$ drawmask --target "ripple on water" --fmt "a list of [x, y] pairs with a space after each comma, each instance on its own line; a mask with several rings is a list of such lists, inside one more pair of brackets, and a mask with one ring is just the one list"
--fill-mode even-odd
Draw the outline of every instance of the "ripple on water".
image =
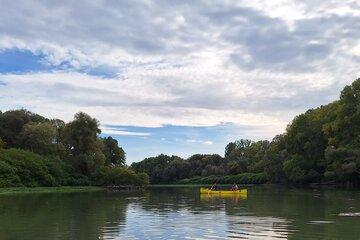
[[280, 239], [287, 238], [289, 233], [287, 228], [290, 222], [290, 221], [284, 219], [271, 217], [242, 216], [228, 216], [229, 229], [228, 232], [230, 238], [265, 239]]
[[346, 213], [339, 213], [338, 216], [345, 217], [360, 217], [360, 212], [350, 212]]
[[104, 235], [104, 239], [220, 239], [283, 239], [287, 237], [289, 233], [288, 226], [290, 221], [284, 219], [271, 217], [260, 217], [252, 216], [248, 213], [245, 215], [227, 215], [224, 210], [218, 211], [201, 211], [197, 212], [189, 209], [173, 210], [157, 211], [154, 209], [149, 215], [149, 209], [144, 209], [140, 206], [136, 204], [132, 204], [128, 207], [126, 223], [123, 227], [122, 231], [119, 231], [116, 238], [113, 233], [117, 229], [110, 228], [103, 231]]
[[315, 221], [311, 221], [307, 224], [330, 224], [334, 223], [334, 221], [330, 221], [320, 220], [313, 220]]

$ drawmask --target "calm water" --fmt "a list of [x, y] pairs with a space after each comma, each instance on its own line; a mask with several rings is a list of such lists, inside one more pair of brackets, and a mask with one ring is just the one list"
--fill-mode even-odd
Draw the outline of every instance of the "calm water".
[[27, 239], [31, 240], [48, 239], [111, 239], [355, 239], [360, 240], [360, 204], [360, 191], [282, 189], [266, 187], [249, 187], [249, 194], [247, 199], [228, 197], [224, 198], [216, 197], [200, 197], [198, 188], [154, 188], [142, 193], [116, 193], [100, 192], [76, 193], [32, 194], [0, 196], [0, 240], [17, 239]]

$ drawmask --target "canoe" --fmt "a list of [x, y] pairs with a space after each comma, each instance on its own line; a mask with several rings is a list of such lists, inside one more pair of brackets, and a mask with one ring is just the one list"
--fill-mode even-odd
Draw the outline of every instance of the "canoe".
[[200, 194], [200, 200], [203, 201], [209, 201], [223, 199], [228, 199], [233, 201], [237, 201], [246, 200], [247, 198], [247, 194]]
[[200, 188], [200, 193], [203, 194], [210, 194], [227, 195], [247, 195], [247, 189], [243, 189], [234, 191], [228, 190], [211, 190], [207, 188]]

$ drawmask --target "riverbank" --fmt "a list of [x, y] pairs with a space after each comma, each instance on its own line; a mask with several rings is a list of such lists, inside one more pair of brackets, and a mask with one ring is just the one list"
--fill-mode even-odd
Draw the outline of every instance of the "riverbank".
[[83, 186], [75, 187], [67, 186], [63, 186], [61, 187], [36, 187], [32, 188], [26, 187], [3, 188], [0, 188], [0, 195], [16, 194], [35, 193], [47, 193], [58, 192], [63, 193], [80, 192], [101, 191], [107, 190], [106, 189], [102, 187], [90, 186]]

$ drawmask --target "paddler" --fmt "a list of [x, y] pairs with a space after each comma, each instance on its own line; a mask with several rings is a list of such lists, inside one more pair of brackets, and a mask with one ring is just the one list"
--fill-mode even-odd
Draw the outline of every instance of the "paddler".
[[218, 188], [217, 183], [214, 183], [210, 189], [210, 190], [214, 191], [218, 190]]
[[235, 182], [231, 188], [231, 191], [235, 191], [239, 190], [239, 188], [237, 184]]

